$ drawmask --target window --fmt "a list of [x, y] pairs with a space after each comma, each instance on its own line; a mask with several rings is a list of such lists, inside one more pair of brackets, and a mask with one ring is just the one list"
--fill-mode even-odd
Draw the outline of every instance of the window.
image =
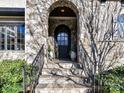
[[63, 45], [68, 46], [68, 35], [69, 34], [62, 32], [57, 35], [57, 39], [58, 45]]
[[120, 15], [119, 15], [117, 19], [118, 24], [119, 23], [122, 23], [123, 25], [124, 21], [124, 14]]
[[0, 24], [0, 50], [25, 50], [25, 28], [24, 24], [21, 23], [19, 24], [20, 23], [16, 24], [11, 23], [13, 24]]
[[120, 15], [117, 17], [116, 27], [114, 37], [116, 37], [120, 39], [124, 39], [124, 14]]

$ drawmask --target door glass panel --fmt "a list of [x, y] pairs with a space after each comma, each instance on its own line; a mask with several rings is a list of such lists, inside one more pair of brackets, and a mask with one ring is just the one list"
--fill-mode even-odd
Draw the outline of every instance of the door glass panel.
[[65, 37], [63, 36], [59, 38], [61, 38], [61, 40], [64, 40]]
[[65, 34], [66, 33], [61, 33], [60, 36], [64, 36]]
[[62, 40], [61, 43], [61, 45], [65, 45], [64, 42], [64, 40]]
[[58, 45], [63, 45], [68, 46], [68, 34], [64, 32], [62, 32], [57, 35], [57, 39]]
[[65, 41], [65, 45], [68, 45], [68, 43], [69, 42]]
[[60, 40], [60, 36], [58, 36], [57, 38], [58, 42]]

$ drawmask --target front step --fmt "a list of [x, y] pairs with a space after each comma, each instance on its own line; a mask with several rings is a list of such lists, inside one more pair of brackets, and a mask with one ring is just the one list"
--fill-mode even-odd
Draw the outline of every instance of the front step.
[[[53, 61], [51, 62], [45, 63], [42, 71], [42, 75], [39, 79], [38, 83], [39, 83], [36, 88], [35, 91], [35, 93], [87, 93], [88, 87], [81, 86], [81, 84], [85, 83], [81, 80], [85, 78], [80, 78], [84, 75], [82, 71], [83, 70], [76, 68], [79, 66], [78, 63], [69, 61], [65, 61], [55, 60], [53, 63]], [[79, 85], [76, 85], [77, 84]]]
[[52, 84], [56, 84], [54, 83], [59, 84], [68, 84], [66, 83], [74, 84], [75, 82], [80, 84], [84, 83], [83, 82], [82, 78], [72, 76], [68, 77], [54, 76], [41, 76], [39, 79], [39, 84], [49, 84], [47, 83]]
[[75, 69], [71, 68], [73, 69], [69, 69], [63, 68], [64, 69], [60, 68], [44, 68], [42, 71], [42, 75], [54, 75], [67, 76], [73, 76], [77, 75], [75, 76], [82, 75], [83, 77], [84, 74], [81, 69]]
[[78, 85], [74, 84], [39, 84], [36, 88], [35, 93], [87, 93], [87, 92], [90, 88]]
[[71, 71], [68, 69], [62, 69], [58, 68], [60, 69], [56, 68], [51, 68], [45, 69], [45, 67], [42, 71], [42, 75], [57, 75], [66, 76], [64, 75], [68, 76], [66, 75], [72, 75]]
[[67, 62], [49, 62], [45, 64], [44, 63], [44, 68], [65, 68], [69, 69], [73, 67], [73, 68], [76, 67], [77, 63], [75, 62], [65, 61]]

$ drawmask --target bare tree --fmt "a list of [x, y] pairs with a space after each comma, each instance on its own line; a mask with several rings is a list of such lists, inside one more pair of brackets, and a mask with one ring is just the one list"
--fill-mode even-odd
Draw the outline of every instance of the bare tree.
[[[123, 44], [121, 40], [120, 42], [119, 34], [117, 34], [118, 32], [118, 26], [115, 20], [120, 13], [121, 9], [122, 9], [120, 4], [119, 1], [111, 2], [107, 2], [103, 5], [97, 0], [80, 0], [82, 3], [83, 13], [82, 18], [83, 22], [83, 26], [85, 30], [84, 35], [85, 36], [83, 40], [80, 41], [80, 58], [83, 68], [85, 75], [86, 76], [90, 78], [92, 84], [95, 86], [95, 78], [96, 74], [102, 75], [103, 72], [109, 69], [114, 66], [115, 63], [119, 62], [119, 60], [122, 56], [123, 52], [122, 54]], [[102, 82], [100, 80], [100, 86]], [[124, 27], [122, 26], [121, 26], [119, 27]]]

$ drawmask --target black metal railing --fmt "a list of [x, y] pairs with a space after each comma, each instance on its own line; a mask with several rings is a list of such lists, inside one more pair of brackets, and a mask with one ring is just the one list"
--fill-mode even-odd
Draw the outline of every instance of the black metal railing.
[[[29, 69], [30, 69], [28, 72], [26, 67], [24, 64], [23, 69], [22, 73], [23, 71], [23, 93], [29, 93], [27, 92], [31, 93], [35, 93], [35, 88], [38, 83], [38, 80], [41, 74], [42, 74], [42, 70], [44, 63], [44, 45], [42, 45], [41, 49], [39, 51], [34, 60], [30, 66]], [[30, 80], [29, 81], [29, 82], [26, 81]]]

